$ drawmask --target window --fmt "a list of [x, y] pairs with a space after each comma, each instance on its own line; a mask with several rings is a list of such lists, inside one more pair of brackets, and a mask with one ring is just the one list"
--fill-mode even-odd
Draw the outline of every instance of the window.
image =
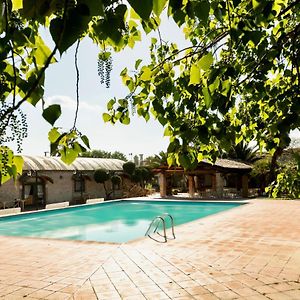
[[74, 178], [74, 191], [77, 192], [85, 192], [85, 182], [84, 178], [80, 177], [76, 178]]

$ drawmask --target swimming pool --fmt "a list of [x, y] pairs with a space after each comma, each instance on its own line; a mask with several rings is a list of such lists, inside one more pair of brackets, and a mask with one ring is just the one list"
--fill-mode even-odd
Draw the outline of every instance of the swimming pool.
[[174, 219], [175, 226], [185, 223], [213, 214], [241, 205], [240, 203], [208, 202], [174, 201], [151, 201], [129, 200], [122, 200], [90, 205], [72, 207], [63, 209], [53, 210], [47, 210], [31, 213], [0, 218], [0, 235], [13, 236], [22, 236], [48, 238], [110, 242], [125, 242], [136, 239], [143, 236], [153, 218], [164, 213], [168, 213], [172, 215]]

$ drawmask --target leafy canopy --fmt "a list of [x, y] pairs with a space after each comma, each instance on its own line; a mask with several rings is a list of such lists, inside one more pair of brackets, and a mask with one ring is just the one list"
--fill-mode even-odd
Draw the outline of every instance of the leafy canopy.
[[[120, 51], [126, 47], [133, 47], [135, 43], [141, 39], [141, 33], [137, 26], [144, 27], [147, 32], [154, 29], [159, 25], [159, 15], [164, 7], [164, 1], [155, 4], [150, 0], [144, 9], [140, 1], [130, 1], [134, 11], [127, 2], [115, 0], [1, 0], [0, 23], [0, 104], [0, 155], [1, 161], [0, 165], [1, 183], [7, 181], [11, 176], [16, 177], [21, 171], [19, 158], [14, 159], [14, 153], [7, 147], [7, 143], [17, 137], [19, 145], [27, 133], [26, 119], [20, 110], [25, 102], [30, 102], [34, 107], [43, 102], [45, 72], [50, 64], [58, 62], [60, 58], [72, 45], [77, 44], [75, 59], [77, 64], [77, 55], [80, 41], [85, 37], [90, 38], [99, 48], [99, 57], [109, 59], [111, 51]], [[55, 127], [55, 123], [62, 113], [60, 105], [54, 104], [43, 108], [42, 117], [53, 126], [48, 136], [50, 141], [52, 154], [59, 155], [65, 163], [70, 163], [82, 152], [89, 148], [89, 138], [80, 132], [76, 124], [78, 110], [80, 102], [77, 92], [77, 108], [73, 127], [67, 130]], [[40, 34], [41, 27], [48, 29], [56, 46], [52, 49], [44, 42]]]
[[164, 134], [170, 138], [168, 150], [168, 164], [181, 164], [186, 168], [193, 168], [204, 158], [214, 161], [223, 152], [229, 152], [233, 142], [237, 144], [254, 140], [258, 142], [259, 147], [273, 153], [278, 149], [283, 149], [290, 144], [289, 132], [300, 126], [300, 103], [299, 98], [300, 82], [300, 5], [299, 1], [279, 0], [270, 0], [248, 1], [244, 0], [174, 1], [169, 0], [168, 5], [168, 13], [183, 30], [191, 45], [182, 50], [173, 42], [166, 42], [162, 39], [152, 39], [150, 50], [151, 62], [147, 64], [137, 61], [135, 71], [131, 73], [126, 69], [121, 72], [121, 77], [128, 88], [130, 97], [118, 100], [114, 99], [108, 102], [108, 112], [104, 114], [104, 119], [113, 123], [120, 121], [125, 124], [129, 122], [133, 105], [138, 114], [146, 120], [153, 116], [165, 129]]
[[[134, 73], [124, 69], [121, 76], [130, 93], [123, 98], [109, 100], [103, 119], [107, 122], [129, 124], [132, 106], [147, 121], [152, 115], [165, 129], [165, 135], [169, 137], [168, 164], [178, 163], [186, 168], [194, 168], [203, 157], [212, 160], [219, 156], [221, 149], [229, 151], [232, 139], [237, 144], [243, 141], [256, 140], [261, 148], [273, 152], [277, 149], [286, 147], [290, 141], [288, 134], [292, 129], [299, 128], [300, 118], [299, 84], [300, 74], [299, 66], [300, 16], [299, 1], [285, 0], [200, 0], [131, 0], [127, 2], [119, 0], [1, 0], [3, 8], [0, 15], [0, 75], [1, 104], [6, 106], [0, 115], [1, 123], [9, 124], [25, 100], [35, 106], [43, 100], [45, 71], [51, 63], [55, 63], [66, 50], [84, 37], [88, 37], [100, 47], [101, 57], [109, 57], [110, 51], [121, 51], [125, 46], [133, 47], [141, 38], [140, 29], [148, 33], [158, 28], [162, 10], [167, 9], [168, 14], [183, 30], [191, 46], [181, 50], [174, 42], [166, 42], [162, 39], [152, 39], [150, 58], [150, 63], [145, 64], [140, 60], [136, 61]], [[54, 126], [49, 135], [52, 152], [60, 155], [64, 161], [69, 163], [75, 159], [80, 152], [89, 147], [89, 139], [76, 128], [76, 115], [73, 127], [63, 132]], [[2, 142], [0, 152], [4, 158], [1, 165], [2, 182], [17, 174], [19, 169], [10, 149]], [[43, 117], [53, 126], [62, 112], [58, 104], [44, 108]], [[50, 32], [56, 45], [51, 50], [41, 38], [38, 30], [44, 25]], [[2, 130], [0, 136], [8, 133]]]

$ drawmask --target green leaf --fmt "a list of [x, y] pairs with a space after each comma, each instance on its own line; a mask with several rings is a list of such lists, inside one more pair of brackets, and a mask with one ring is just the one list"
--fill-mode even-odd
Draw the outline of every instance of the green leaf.
[[200, 70], [198, 64], [194, 64], [191, 66], [190, 77], [189, 85], [196, 85], [200, 83]]
[[47, 121], [53, 126], [57, 119], [60, 117], [61, 113], [61, 109], [60, 105], [56, 104], [52, 105], [51, 105], [45, 109], [44, 110], [42, 114], [43, 118]]
[[[42, 87], [38, 87], [33, 91], [35, 92], [32, 92], [30, 97], [26, 100], [34, 106], [41, 100], [44, 94], [44, 91]], [[29, 83], [29, 80], [28, 81]]]
[[225, 96], [227, 96], [231, 88], [231, 84], [232, 85], [230, 80], [229, 79], [222, 82], [222, 90], [221, 94]]
[[23, 5], [21, 13], [24, 16], [28, 18], [31, 18], [35, 16], [36, 6], [36, 1], [34, 0], [28, 0], [24, 2]]
[[21, 174], [22, 172], [24, 162], [24, 158], [23, 160], [22, 156], [19, 156], [17, 155], [13, 157], [13, 163], [16, 167], [16, 170], [18, 174]]
[[73, 150], [75, 150], [78, 154], [84, 152], [86, 149], [77, 142], [74, 142], [72, 146]]
[[164, 131], [164, 134], [162, 135], [167, 136], [172, 136], [173, 133], [170, 127], [166, 127]]
[[116, 99], [111, 99], [107, 104], [107, 109], [110, 110], [112, 109], [116, 101]]
[[84, 15], [78, 7], [68, 10], [68, 17], [64, 28], [64, 21], [59, 17], [51, 20], [50, 25], [50, 32], [53, 39], [60, 53], [61, 54], [74, 44], [77, 40], [81, 38], [83, 32], [87, 29], [89, 21], [90, 21], [92, 17]]
[[128, 0], [128, 1], [131, 6], [140, 17], [145, 20], [149, 19], [151, 13], [153, 8], [153, 0]]
[[210, 3], [206, 1], [197, 2], [199, 1], [195, 2], [191, 2], [195, 4], [193, 6], [194, 10], [194, 14], [201, 20], [206, 23], [208, 19], [210, 8]]
[[219, 88], [220, 82], [219, 78], [216, 78], [216, 79], [213, 83], [209, 85], [209, 89], [212, 94]]
[[137, 70], [142, 61], [142, 59], [138, 59], [135, 63], [135, 69]]
[[186, 169], [187, 169], [191, 166], [191, 162], [189, 158], [186, 154], [179, 154], [178, 161], [180, 165]]
[[64, 149], [60, 151], [61, 155], [61, 159], [64, 163], [69, 164], [71, 164], [78, 156], [79, 152], [75, 150], [70, 148], [65, 148], [64, 146]]
[[[44, 66], [46, 61], [50, 55], [51, 54], [51, 50], [49, 48], [44, 42], [41, 37], [37, 36], [35, 39], [37, 47], [37, 49], [35, 53], [35, 57], [37, 65], [40, 66]], [[55, 61], [57, 60], [53, 57], [51, 61], [51, 63], [57, 62]]]
[[7, 167], [6, 170], [8, 172], [4, 173], [0, 173], [1, 179], [1, 184], [5, 184], [4, 183], [10, 180], [13, 175], [12, 169], [11, 167]]
[[87, 136], [86, 135], [82, 135], [81, 138], [81, 139], [85, 145], [89, 148], [90, 148], [89, 140]]
[[256, 0], [252, 0], [252, 4], [254, 11], [258, 9], [261, 5], [261, 2]]
[[82, 5], [82, 4], [87, 6], [89, 10], [89, 15], [92, 16], [103, 16], [104, 12], [102, 0], [78, 0], [77, 2]]
[[13, 12], [15, 10], [22, 9], [23, 7], [23, 0], [12, 0], [12, 8]]
[[113, 45], [121, 48], [124, 42], [123, 39], [123, 36], [121, 32], [120, 27], [123, 29], [124, 25], [124, 21], [118, 16], [117, 15], [109, 14], [105, 19], [97, 23], [97, 24], [94, 28], [96, 34], [104, 40], [108, 38], [112, 41], [108, 41]]
[[159, 17], [165, 6], [167, 2], [167, 0], [153, 0], [153, 10], [155, 14]]
[[120, 76], [122, 76], [126, 75], [128, 70], [127, 71], [127, 67], [126, 67], [121, 71]]
[[49, 131], [48, 136], [48, 140], [52, 143], [56, 142], [57, 140], [61, 135], [58, 130], [57, 128], [53, 128]]
[[198, 162], [201, 162], [204, 158], [203, 154], [202, 153], [198, 153], [197, 158]]
[[212, 99], [208, 88], [207, 87], [203, 87], [202, 92], [203, 92], [204, 100], [206, 107], [206, 108], [210, 108], [212, 104]]
[[152, 76], [152, 72], [150, 68], [148, 67], [144, 67], [143, 69], [142, 76], [141, 74], [140, 79], [144, 81], [148, 81], [150, 80]]
[[107, 113], [103, 113], [102, 117], [103, 117], [104, 122], [109, 122], [111, 120], [111, 116]]
[[243, 139], [243, 135], [238, 135], [240, 136], [236, 136], [235, 139], [235, 143], [236, 145], [240, 143], [240, 141], [241, 143]]
[[169, 155], [167, 158], [168, 167], [169, 166], [170, 166], [174, 165], [175, 161], [174, 162], [174, 157]]
[[213, 62], [213, 55], [210, 53], [207, 54], [200, 59], [198, 63], [199, 68], [205, 71], [207, 71], [209, 69]]
[[167, 152], [170, 153], [176, 152], [177, 150], [180, 146], [180, 145], [177, 139], [173, 140], [175, 141], [170, 142], [170, 143], [167, 149]]
[[125, 125], [129, 125], [130, 123], [130, 118], [128, 116], [124, 115], [124, 116], [120, 118], [120, 122]]

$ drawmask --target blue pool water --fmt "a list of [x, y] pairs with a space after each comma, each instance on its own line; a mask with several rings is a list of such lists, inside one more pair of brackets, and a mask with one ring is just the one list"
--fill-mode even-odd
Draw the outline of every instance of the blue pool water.
[[134, 201], [124, 200], [104, 203], [49, 211], [43, 211], [20, 215], [4, 217], [0, 218], [0, 235], [15, 236], [24, 236], [76, 240], [83, 240], [107, 242], [126, 242], [143, 236], [153, 218], [164, 213], [168, 213], [172, 215], [174, 219], [175, 226], [232, 208], [241, 204], [237, 203], [206, 202], [168, 201]]

